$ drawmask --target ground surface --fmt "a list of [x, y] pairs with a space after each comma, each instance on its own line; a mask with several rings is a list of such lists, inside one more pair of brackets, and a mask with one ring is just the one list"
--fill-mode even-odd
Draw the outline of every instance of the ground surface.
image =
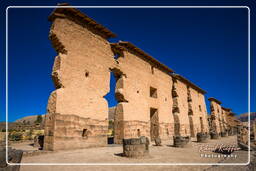
[[[66, 164], [71, 163], [129, 163], [148, 163], [146, 164], [155, 163], [246, 163], [248, 158], [248, 151], [237, 151], [233, 153], [232, 152], [233, 156], [237, 155], [237, 157], [232, 157], [226, 158], [222, 156], [219, 158], [209, 158], [201, 157], [200, 154], [218, 154], [220, 153], [206, 152], [199, 152], [199, 149], [207, 145], [211, 146], [217, 144], [229, 144], [231, 145], [236, 143], [236, 136], [231, 137], [226, 137], [216, 140], [211, 140], [207, 143], [201, 143], [191, 142], [190, 147], [182, 148], [176, 148], [166, 144], [166, 143], [162, 146], [158, 146], [150, 145], [150, 156], [145, 157], [137, 159], [132, 159], [119, 156], [122, 152], [122, 145], [111, 145], [107, 147], [94, 148], [74, 150], [53, 152], [52, 153], [42, 154], [34, 156], [24, 156], [21, 163], [62, 163]], [[57, 170], [63, 171], [70, 170], [74, 170], [78, 171], [83, 170], [121, 170], [125, 171], [136, 170], [204, 170], [210, 171], [215, 170], [240, 170], [240, 171], [248, 169], [248, 167], [242, 166], [215, 166], [210, 165], [206, 166], [21, 166], [21, 171], [30, 171]], [[25, 147], [28, 146], [25, 143], [21, 144], [14, 144], [12, 147], [22, 149], [31, 150], [31, 147]]]

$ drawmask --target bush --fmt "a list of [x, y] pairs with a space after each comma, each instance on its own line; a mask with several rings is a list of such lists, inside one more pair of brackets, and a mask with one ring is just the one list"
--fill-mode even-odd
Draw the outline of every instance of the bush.
[[9, 134], [8, 139], [12, 141], [18, 141], [22, 140], [22, 133], [20, 132], [13, 132]]

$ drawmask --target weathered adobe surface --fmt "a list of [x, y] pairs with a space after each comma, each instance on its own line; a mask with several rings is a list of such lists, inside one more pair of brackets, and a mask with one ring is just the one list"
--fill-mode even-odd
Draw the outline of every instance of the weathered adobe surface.
[[[186, 79], [176, 74], [173, 74], [174, 80], [173, 90], [175, 90], [175, 92], [173, 92], [173, 103], [176, 105], [173, 105], [173, 114], [178, 116], [177, 117], [179, 118], [180, 128], [179, 132], [181, 136], [190, 136], [195, 137], [197, 133], [202, 132], [208, 132], [209, 128], [207, 118], [207, 113], [204, 95], [206, 92], [202, 90]], [[202, 120], [201, 122], [200, 120], [200, 116]]]
[[[55, 49], [58, 54], [55, 58], [52, 75], [56, 90], [51, 93], [48, 102], [45, 129], [45, 137], [44, 150], [56, 150], [76, 148], [81, 148], [93, 146], [103, 146], [107, 144], [108, 114], [108, 104], [104, 96], [110, 91], [110, 73], [113, 72], [116, 78], [116, 84], [115, 95], [118, 102], [115, 112], [114, 123], [115, 143], [121, 143], [123, 138], [135, 138], [141, 136], [151, 137], [151, 141], [154, 137], [159, 137], [162, 139], [169, 139], [176, 135], [180, 135], [184, 136], [191, 135], [191, 128], [193, 128], [194, 136], [199, 132], [207, 132], [208, 128], [204, 95], [204, 91], [186, 79], [178, 75], [172, 75], [173, 71], [129, 42], [109, 43], [106, 39], [115, 36], [112, 32], [80, 12], [76, 9], [68, 8], [62, 9], [58, 8], [53, 12], [49, 18], [52, 24], [49, 36]], [[119, 56], [117, 59], [114, 58], [115, 54]], [[175, 90], [176, 95], [173, 94], [173, 88]], [[202, 122], [199, 121], [201, 116]]]
[[[151, 67], [154, 65], [148, 61], [150, 60], [145, 60], [145, 56], [138, 53], [138, 50], [133, 50], [127, 45], [131, 44], [126, 42], [122, 42], [115, 45], [118, 46], [122, 46], [121, 52], [124, 56], [121, 56], [117, 59], [119, 68], [126, 75], [119, 81], [118, 79], [116, 86], [116, 92], [122, 94], [125, 100], [121, 101], [117, 106], [115, 133], [119, 133], [121, 135], [116, 135], [115, 142], [121, 142], [122, 138], [129, 138], [136, 137], [140, 136], [136, 133], [139, 132], [141, 136], [145, 136], [150, 137], [150, 108], [157, 109], [158, 113], [159, 125], [159, 133], [161, 138], [171, 137], [173, 134], [172, 129], [173, 131], [173, 119], [171, 111], [172, 99], [170, 91], [170, 87], [172, 87], [172, 82], [171, 77], [164, 72], [156, 66]], [[156, 97], [150, 97], [150, 87], [156, 89]], [[117, 119], [118, 118], [122, 118], [121, 120]]]
[[208, 99], [210, 101], [211, 113], [212, 119], [213, 131], [217, 131], [215, 132], [219, 134], [219, 133], [227, 131], [228, 127], [227, 123], [227, 119], [228, 111], [224, 108], [221, 106], [221, 102], [218, 100], [212, 97]]
[[[55, 13], [50, 16], [52, 23], [52, 25], [49, 36], [52, 41], [54, 47], [59, 55], [55, 58], [52, 75], [56, 90], [50, 94], [47, 109], [46, 124], [45, 128], [46, 132], [45, 141], [45, 150], [54, 150], [84, 147], [89, 145], [87, 144], [104, 145], [107, 143], [106, 133], [108, 128], [108, 103], [104, 97], [109, 91], [110, 73], [109, 68], [116, 63], [109, 43], [102, 34], [104, 33], [96, 34], [100, 31], [91, 32], [91, 26], [78, 24], [75, 19], [71, 19], [72, 15], [68, 13], [64, 12], [60, 17]], [[81, 131], [86, 130], [92, 133], [88, 138], [82, 137]], [[76, 116], [74, 118], [70, 117], [74, 115]]]

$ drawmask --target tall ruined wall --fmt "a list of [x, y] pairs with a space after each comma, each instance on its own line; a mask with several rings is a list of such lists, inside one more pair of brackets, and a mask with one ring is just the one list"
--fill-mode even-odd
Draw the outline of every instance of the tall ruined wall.
[[[117, 108], [115, 119], [115, 142], [120, 143], [123, 138], [132, 138], [140, 136], [145, 136], [150, 137], [151, 132], [150, 127], [150, 116], [153, 110], [157, 110], [158, 116], [159, 130], [157, 131], [159, 135], [162, 139], [170, 138], [173, 134], [173, 121], [171, 108], [172, 106], [172, 101], [171, 92], [172, 82], [171, 77], [157, 68], [151, 66], [151, 64], [138, 54], [132, 51], [127, 49], [123, 49], [123, 55], [117, 59], [118, 63], [118, 67], [121, 72], [124, 76], [117, 80], [116, 89], [116, 94], [120, 94], [118, 98], [122, 97], [121, 99], [117, 99], [119, 102]], [[156, 93], [155, 97], [150, 97], [150, 89], [156, 89]]]
[[47, 109], [45, 132], [45, 139], [44, 148], [47, 150], [53, 150], [88, 147], [89, 146], [106, 145], [107, 141], [108, 119], [108, 104], [104, 97], [109, 91], [110, 73], [108, 68], [115, 63], [110, 45], [106, 39], [101, 34], [96, 32], [92, 32], [92, 27], [77, 22], [64, 13], [56, 15], [52, 19], [52, 24], [49, 36], [55, 49], [58, 54], [55, 58], [52, 75], [56, 90], [52, 92], [49, 98]]
[[205, 99], [205, 95], [201, 93], [199, 93], [199, 103], [201, 107], [201, 112], [199, 112], [201, 116], [203, 119], [204, 128], [203, 132], [205, 132], [209, 133], [210, 128], [208, 120], [209, 115], [208, 115], [206, 103]]
[[[104, 27], [77, 10], [72, 8], [57, 8], [49, 18], [52, 23], [49, 37], [57, 53], [54, 62], [52, 76], [56, 90], [52, 92], [48, 100], [47, 113], [45, 121], [45, 131], [44, 150], [55, 150], [81, 148], [93, 146], [103, 146], [107, 144], [108, 119], [108, 104], [104, 96], [110, 91], [110, 73], [112, 72], [116, 78], [115, 97], [118, 102], [114, 116], [114, 139], [115, 143], [122, 143], [122, 138], [133, 138], [141, 136], [145, 136], [149, 137], [153, 140], [158, 137], [164, 140], [170, 140], [174, 135], [189, 136], [194, 136], [199, 132], [208, 132], [208, 127], [206, 109], [204, 95], [205, 92], [189, 81], [181, 77], [173, 76], [172, 70], [130, 43], [128, 42], [109, 43], [106, 39], [116, 36]], [[219, 121], [221, 116], [219, 113], [213, 112], [217, 116]], [[213, 111], [220, 106], [213, 105]], [[220, 121], [217, 125], [221, 129]]]
[[215, 132], [218, 133], [218, 134], [222, 132], [223, 130], [223, 126], [221, 122], [221, 107], [220, 103], [216, 102], [216, 101], [208, 99], [210, 100], [210, 105], [211, 111], [212, 121], [213, 131], [217, 131]]
[[191, 95], [191, 107], [193, 112], [193, 116], [192, 114], [193, 119], [195, 135], [200, 132], [209, 132], [209, 127], [207, 119], [207, 113], [205, 101], [204, 95], [196, 90], [190, 87], [189, 86], [189, 90]]
[[227, 121], [227, 116], [229, 112], [225, 109], [222, 107], [221, 110], [221, 117], [223, 125], [223, 128], [225, 132], [228, 128]]
[[181, 81], [177, 79], [174, 78], [173, 90], [172, 95], [173, 93], [173, 99], [174, 103], [173, 108], [173, 112], [174, 120], [176, 124], [175, 128], [176, 128], [175, 134], [177, 135], [186, 136], [190, 135], [190, 127], [188, 113], [188, 98], [187, 85]]

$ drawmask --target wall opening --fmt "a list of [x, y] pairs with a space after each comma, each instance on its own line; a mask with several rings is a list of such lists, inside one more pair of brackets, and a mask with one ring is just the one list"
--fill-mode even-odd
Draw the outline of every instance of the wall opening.
[[150, 97], [155, 98], [157, 98], [157, 89], [152, 87], [150, 87]]
[[154, 108], [150, 108], [150, 135], [151, 141], [153, 141], [157, 138], [159, 137], [159, 120], [158, 113], [158, 109]]
[[117, 101], [115, 97], [115, 92], [116, 82], [118, 78], [115, 77], [114, 73], [110, 71], [110, 89], [109, 93], [105, 96], [104, 97], [108, 102], [108, 107], [109, 105], [108, 112], [108, 134], [107, 136], [108, 140], [108, 144], [113, 144], [114, 142], [114, 125], [116, 110], [116, 106], [118, 102]]
[[82, 136], [83, 138], [87, 139], [88, 138], [88, 134], [90, 132], [86, 129], [83, 129]]

